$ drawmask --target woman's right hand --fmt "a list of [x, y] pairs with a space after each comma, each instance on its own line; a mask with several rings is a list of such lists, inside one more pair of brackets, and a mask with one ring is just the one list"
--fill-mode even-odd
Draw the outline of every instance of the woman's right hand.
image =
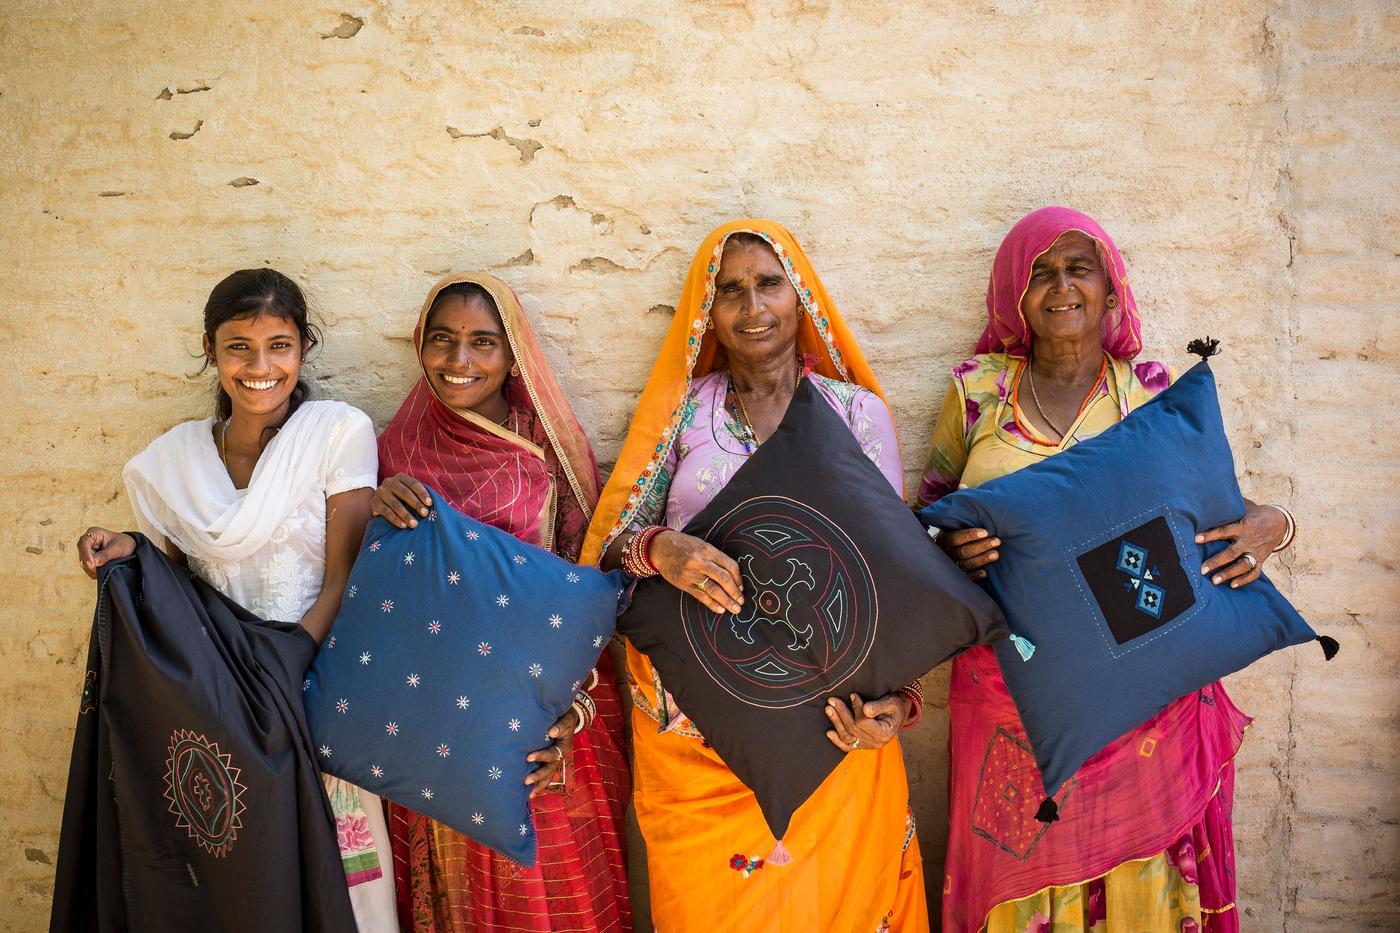
[[649, 558], [665, 580], [677, 588], [691, 595], [713, 612], [719, 614], [740, 612], [743, 603], [742, 582], [738, 565], [731, 557], [701, 539], [668, 529], [657, 535], [649, 544]]
[[999, 559], [1000, 538], [991, 537], [989, 530], [982, 528], [971, 528], [954, 531], [942, 531], [936, 541], [944, 551], [971, 579], [978, 580], [985, 579], [987, 575], [986, 570], [982, 568]]
[[128, 557], [134, 553], [136, 545], [135, 539], [131, 535], [94, 526], [87, 529], [77, 542], [80, 564], [87, 575], [96, 580], [98, 569], [108, 563]]
[[433, 504], [428, 491], [424, 485], [406, 473], [400, 472], [384, 480], [373, 494], [370, 507], [371, 515], [382, 517], [400, 529], [417, 527], [419, 517], [427, 517]]

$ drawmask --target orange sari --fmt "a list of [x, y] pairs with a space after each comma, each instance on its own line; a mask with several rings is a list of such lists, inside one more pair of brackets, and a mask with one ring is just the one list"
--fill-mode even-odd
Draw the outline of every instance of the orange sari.
[[[793, 860], [786, 865], [759, 864], [776, 845], [753, 796], [689, 724], [668, 728], [647, 712], [663, 708], [660, 681], [648, 659], [629, 644], [627, 654], [633, 709], [633, 802], [646, 845], [653, 921], [665, 933], [726, 928], [832, 931], [928, 930], [922, 869], [899, 742], [895, 739], [878, 751], [852, 753], [797, 812], [783, 841]], [[709, 315], [722, 249], [731, 233], [756, 232], [775, 249], [802, 304], [797, 350], [816, 358], [815, 372], [884, 393], [796, 240], [776, 222], [744, 219], [720, 227], [705, 239], [692, 262], [678, 308], [636, 412], [612, 476], [601, 496], [581, 554], [582, 563], [597, 563], [613, 539], [628, 527], [671, 449], [692, 381], [726, 366], [724, 353], [710, 329]]]

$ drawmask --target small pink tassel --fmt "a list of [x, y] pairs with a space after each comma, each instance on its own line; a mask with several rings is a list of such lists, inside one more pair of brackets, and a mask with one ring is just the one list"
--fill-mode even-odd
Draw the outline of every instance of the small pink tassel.
[[768, 865], [780, 866], [787, 865], [792, 861], [793, 857], [790, 852], [786, 849], [781, 839], [779, 839], [765, 861]]

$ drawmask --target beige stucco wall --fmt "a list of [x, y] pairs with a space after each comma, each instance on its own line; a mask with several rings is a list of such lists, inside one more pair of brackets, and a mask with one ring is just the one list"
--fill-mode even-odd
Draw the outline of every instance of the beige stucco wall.
[[[324, 309], [328, 341], [311, 369], [318, 392], [358, 404], [383, 425], [413, 378], [408, 333], [427, 285], [449, 269], [494, 269], [518, 287], [605, 466], [614, 457], [694, 246], [712, 225], [743, 214], [773, 215], [795, 230], [873, 360], [894, 404], [912, 481], [951, 365], [966, 354], [979, 329], [986, 272], [1001, 233], [1027, 209], [1064, 202], [1094, 213], [1123, 246], [1145, 317], [1150, 354], [1181, 363], [1188, 337], [1208, 332], [1226, 341], [1217, 369], [1247, 495], [1292, 505], [1302, 523], [1298, 547], [1270, 568], [1307, 616], [1345, 644], [1330, 666], [1311, 648], [1278, 653], [1229, 681], [1240, 705], [1259, 716], [1240, 757], [1237, 821], [1241, 906], [1247, 931], [1400, 929], [1400, 682], [1396, 363], [1400, 356], [1400, 106], [1400, 8], [1393, 2], [955, 0], [951, 2], [699, 2], [468, 3], [356, 0], [340, 8], [277, 2], [6, 2], [0, 10], [0, 204], [3, 208], [0, 491], [0, 633], [0, 927], [37, 930], [46, 920], [62, 795], [94, 590], [74, 562], [73, 540], [88, 523], [130, 524], [118, 471], [154, 434], [210, 408], [210, 381], [193, 377], [199, 310], [210, 286], [231, 269], [268, 263], [304, 281]], [[906, 744], [931, 893], [942, 889], [946, 674], [930, 675], [931, 711]]]

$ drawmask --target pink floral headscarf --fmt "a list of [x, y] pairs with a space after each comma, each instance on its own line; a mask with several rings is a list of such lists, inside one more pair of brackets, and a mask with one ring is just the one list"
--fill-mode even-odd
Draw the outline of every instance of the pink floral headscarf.
[[1020, 307], [1034, 262], [1063, 232], [1080, 231], [1095, 240], [1118, 301], [1118, 308], [1105, 311], [1101, 332], [1102, 346], [1109, 355], [1118, 359], [1133, 359], [1142, 349], [1140, 320], [1123, 261], [1113, 241], [1093, 219], [1082, 213], [1061, 206], [1048, 206], [1032, 212], [1016, 223], [1003, 240], [994, 260], [986, 297], [989, 321], [975, 349], [978, 354], [1003, 352], [1020, 357], [1028, 357], [1032, 335]]

